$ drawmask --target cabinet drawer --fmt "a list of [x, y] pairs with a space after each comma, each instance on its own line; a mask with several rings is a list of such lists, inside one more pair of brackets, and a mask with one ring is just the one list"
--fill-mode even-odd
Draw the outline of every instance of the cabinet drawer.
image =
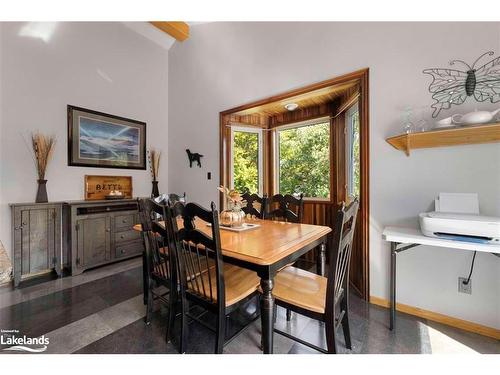
[[141, 254], [143, 251], [143, 245], [142, 241], [135, 241], [135, 242], [123, 244], [117, 244], [115, 248], [115, 258], [127, 257], [129, 256]]
[[115, 241], [117, 244], [123, 242], [128, 242], [132, 241], [141, 240], [141, 232], [134, 230], [127, 230], [129, 231], [124, 231], [115, 233]]
[[115, 222], [115, 229], [126, 229], [124, 228], [131, 229], [136, 223], [137, 225], [136, 218], [136, 214], [130, 213], [132, 214], [123, 215], [119, 215], [115, 216], [114, 220]]

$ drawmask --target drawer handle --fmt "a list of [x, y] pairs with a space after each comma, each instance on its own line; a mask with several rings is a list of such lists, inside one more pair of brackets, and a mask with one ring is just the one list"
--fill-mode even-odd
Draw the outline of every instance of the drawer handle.
[[122, 235], [119, 237], [122, 239], [125, 237]]
[[125, 254], [127, 252], [125, 250], [121, 250], [121, 254]]
[[106, 232], [110, 232], [110, 229], [108, 228], [107, 227]]
[[125, 220], [122, 220], [123, 225], [124, 224], [127, 223], [127, 220], [123, 219]]

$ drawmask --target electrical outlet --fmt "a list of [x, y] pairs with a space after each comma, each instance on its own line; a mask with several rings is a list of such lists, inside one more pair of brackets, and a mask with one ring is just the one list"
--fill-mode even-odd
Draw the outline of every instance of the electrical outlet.
[[459, 293], [472, 294], [472, 279], [469, 280], [468, 284], [463, 283], [468, 279], [460, 276], [458, 279], [458, 291]]

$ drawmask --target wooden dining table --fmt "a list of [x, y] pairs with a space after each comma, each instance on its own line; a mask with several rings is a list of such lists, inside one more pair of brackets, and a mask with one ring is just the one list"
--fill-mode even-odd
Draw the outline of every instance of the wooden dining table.
[[[249, 230], [238, 232], [228, 230], [221, 227], [220, 233], [222, 253], [224, 262], [230, 263], [256, 272], [260, 278], [260, 284], [262, 291], [260, 302], [262, 329], [262, 336], [263, 352], [267, 354], [273, 353], [274, 307], [273, 288], [274, 284], [273, 280], [278, 271], [287, 265], [293, 263], [306, 253], [317, 247], [319, 248], [317, 269], [319, 274], [324, 275], [326, 246], [328, 234], [332, 231], [330, 227], [315, 225], [290, 223], [256, 219], [249, 222], [259, 226]], [[205, 222], [197, 219], [195, 222], [196, 228], [211, 236], [211, 228], [207, 226]], [[133, 229], [141, 230], [141, 224], [136, 224]]]

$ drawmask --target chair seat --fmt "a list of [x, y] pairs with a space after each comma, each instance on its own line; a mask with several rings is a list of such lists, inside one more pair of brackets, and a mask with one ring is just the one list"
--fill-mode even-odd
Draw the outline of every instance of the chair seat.
[[275, 299], [301, 308], [323, 314], [325, 310], [327, 283], [327, 278], [298, 268], [289, 266], [278, 273], [274, 279], [274, 287], [272, 292]]
[[[256, 291], [260, 283], [260, 279], [255, 272], [232, 265], [228, 264], [224, 264], [224, 275], [226, 307], [230, 306], [238, 302], [247, 297]], [[212, 296], [215, 302], [217, 301], [216, 274], [215, 268], [211, 266], [209, 272], [205, 272], [200, 276], [203, 280], [203, 284], [207, 289], [209, 285], [212, 285]], [[199, 289], [195, 290], [191, 288], [192, 282], [189, 283], [190, 287], [189, 291], [192, 293], [205, 295], [205, 297], [210, 298], [210, 291], [208, 290], [203, 291], [201, 280], [198, 281]], [[211, 277], [212, 283], [209, 280]]]

